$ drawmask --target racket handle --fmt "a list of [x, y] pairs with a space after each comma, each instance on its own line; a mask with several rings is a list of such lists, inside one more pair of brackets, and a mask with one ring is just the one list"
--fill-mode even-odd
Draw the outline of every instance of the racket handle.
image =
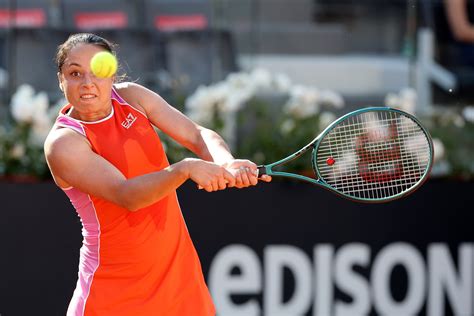
[[257, 166], [257, 177], [262, 177], [260, 176], [265, 175], [267, 174], [266, 171], [266, 166], [264, 165], [259, 165], [261, 166]]

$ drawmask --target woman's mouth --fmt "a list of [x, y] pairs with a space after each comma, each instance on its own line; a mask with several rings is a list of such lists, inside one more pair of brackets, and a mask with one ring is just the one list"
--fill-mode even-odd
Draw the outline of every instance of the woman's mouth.
[[91, 99], [96, 97], [96, 95], [92, 94], [84, 94], [79, 97], [82, 99]]

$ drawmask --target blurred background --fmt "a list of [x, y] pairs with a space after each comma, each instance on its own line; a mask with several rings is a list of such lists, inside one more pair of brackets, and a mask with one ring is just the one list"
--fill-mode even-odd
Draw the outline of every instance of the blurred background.
[[[118, 44], [119, 70], [129, 80], [146, 85], [196, 121], [221, 133], [237, 157], [248, 158], [258, 163], [272, 162], [305, 145], [340, 115], [365, 106], [390, 106], [415, 114], [434, 136], [435, 162], [430, 179], [419, 191], [402, 200], [379, 206], [351, 203], [310, 185], [279, 180], [244, 191], [231, 190], [207, 195], [187, 183], [179, 191], [183, 212], [196, 245], [219, 315], [354, 315], [379, 314], [474, 315], [474, 251], [472, 221], [474, 151], [474, 0], [77, 0], [0, 0], [0, 250], [0, 315], [63, 315], [75, 285], [81, 224], [65, 195], [54, 186], [43, 157], [42, 144], [61, 106], [67, 104], [58, 88], [54, 59], [56, 48], [74, 32], [94, 32]], [[191, 155], [159, 131], [171, 162]], [[306, 173], [310, 168], [303, 160], [290, 165], [291, 170]]]

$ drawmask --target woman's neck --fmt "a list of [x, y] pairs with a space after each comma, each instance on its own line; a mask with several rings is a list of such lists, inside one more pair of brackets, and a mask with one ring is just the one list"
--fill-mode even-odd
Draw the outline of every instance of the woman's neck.
[[110, 106], [105, 109], [93, 112], [88, 113], [84, 113], [80, 112], [74, 108], [74, 106], [73, 105], [67, 114], [68, 115], [75, 119], [87, 122], [91, 122], [98, 121], [110, 115], [112, 111], [112, 104], [110, 104]]

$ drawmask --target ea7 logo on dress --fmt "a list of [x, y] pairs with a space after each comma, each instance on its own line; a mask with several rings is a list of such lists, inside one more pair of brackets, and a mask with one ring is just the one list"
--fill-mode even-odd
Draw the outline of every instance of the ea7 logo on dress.
[[132, 115], [134, 114], [130, 113], [129, 113], [126, 118], [121, 124], [124, 128], [129, 129], [133, 124], [136, 120], [138, 118]]

